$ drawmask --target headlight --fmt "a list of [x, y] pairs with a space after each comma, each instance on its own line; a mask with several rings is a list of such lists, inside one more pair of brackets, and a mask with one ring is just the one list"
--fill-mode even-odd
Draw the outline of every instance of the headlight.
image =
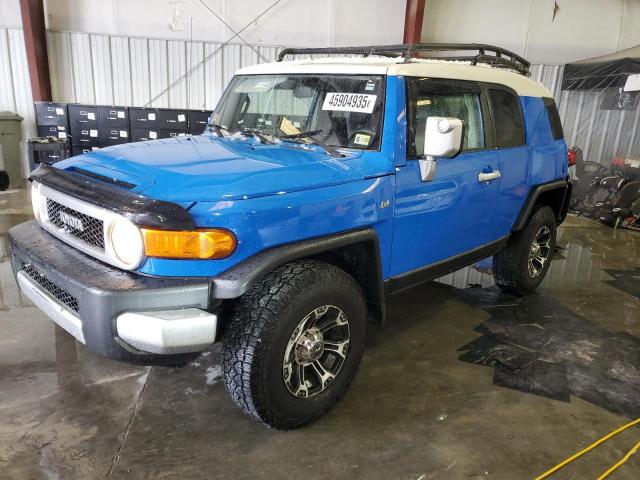
[[183, 259], [218, 259], [225, 258], [234, 253], [237, 243], [235, 235], [230, 231], [223, 229], [205, 229], [193, 231], [178, 231], [141, 229], [144, 240], [145, 252], [148, 257]]
[[31, 198], [33, 213], [36, 220], [40, 220], [41, 214], [41, 208], [43, 198], [39, 190], [38, 184], [34, 182], [31, 186]]
[[140, 230], [132, 223], [127, 220], [117, 220], [111, 226], [109, 232], [109, 238], [111, 246], [116, 257], [128, 268], [136, 268], [142, 259], [143, 253], [143, 245]]

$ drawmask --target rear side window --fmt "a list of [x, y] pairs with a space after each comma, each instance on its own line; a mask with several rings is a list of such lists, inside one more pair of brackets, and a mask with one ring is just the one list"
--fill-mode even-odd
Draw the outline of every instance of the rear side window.
[[561, 122], [557, 107], [554, 99], [550, 98], [543, 98], [550, 124], [553, 137], [554, 140], [558, 140], [564, 138], [564, 136]]
[[489, 89], [489, 98], [492, 109], [495, 129], [495, 147], [507, 147], [523, 145], [525, 140], [522, 117], [518, 98], [508, 91], [495, 89]]

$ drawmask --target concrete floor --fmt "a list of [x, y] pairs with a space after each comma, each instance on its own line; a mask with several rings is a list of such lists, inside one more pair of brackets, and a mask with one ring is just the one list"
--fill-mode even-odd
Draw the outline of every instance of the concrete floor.
[[[633, 389], [640, 385], [640, 349], [635, 350], [640, 333], [640, 298], [615, 283], [605, 269], [629, 271], [640, 267], [640, 233], [613, 230], [582, 219], [569, 218], [559, 232], [560, 254], [538, 294], [521, 300], [499, 295], [486, 272], [487, 263], [446, 276], [443, 283], [435, 282], [396, 297], [389, 303], [389, 325], [368, 330], [368, 346], [359, 372], [348, 394], [327, 416], [308, 428], [286, 433], [270, 431], [244, 417], [228, 398], [221, 383], [217, 346], [184, 368], [136, 367], [95, 356], [56, 327], [18, 293], [6, 257], [6, 230], [29, 216], [20, 193], [0, 195], [0, 479], [264, 479], [510, 479], [530, 479], [606, 433], [640, 415]], [[497, 335], [494, 322], [506, 319], [555, 335], [546, 322], [559, 318], [572, 326], [572, 334], [582, 339], [551, 352], [538, 349], [543, 365], [583, 366], [607, 353], [600, 340], [581, 337], [608, 335], [607, 351], [617, 352], [615, 340], [622, 335], [631, 353], [621, 361], [626, 370], [600, 365], [603, 382], [615, 381], [601, 397], [590, 394], [604, 389], [572, 374], [564, 386], [571, 392], [564, 398], [545, 391], [544, 376], [522, 377], [527, 368], [508, 370], [512, 380], [538, 380], [536, 395], [525, 391], [532, 386], [508, 388], [496, 385], [499, 370], [511, 362], [498, 365], [484, 359], [461, 361], [462, 348], [483, 335]], [[635, 429], [606, 444], [554, 477], [565, 479], [594, 479], [640, 439], [640, 429]], [[634, 479], [640, 478], [640, 458], [634, 458], [611, 478]]]

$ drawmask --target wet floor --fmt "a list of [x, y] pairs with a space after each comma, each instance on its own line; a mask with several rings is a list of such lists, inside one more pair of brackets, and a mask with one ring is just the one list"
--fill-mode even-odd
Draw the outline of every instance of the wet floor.
[[[363, 364], [348, 394], [325, 418], [301, 430], [285, 433], [270, 431], [245, 418], [227, 397], [221, 383], [217, 346], [184, 368], [130, 366], [95, 356], [50, 322], [19, 293], [11, 275], [6, 254], [6, 230], [29, 216], [22, 192], [0, 195], [0, 479], [284, 479], [530, 479], [640, 413], [627, 391], [640, 382], [640, 359], [635, 347], [640, 334], [640, 300], [637, 295], [640, 260], [640, 233], [610, 229], [580, 218], [569, 218], [559, 231], [559, 251], [541, 290], [531, 297], [516, 299], [499, 294], [492, 285], [489, 262], [481, 262], [423, 287], [396, 296], [389, 303], [389, 324], [383, 328], [370, 327]], [[615, 462], [640, 438], [640, 429], [635, 429], [604, 445], [554, 478], [565, 479], [595, 478]], [[539, 371], [564, 365], [564, 373], [588, 364], [585, 355], [593, 361], [586, 375], [566, 375], [557, 387], [558, 375], [545, 376]], [[636, 480], [640, 475], [640, 458], [633, 459], [611, 478]], [[613, 368], [603, 368], [609, 351], [622, 352]], [[522, 334], [521, 326], [537, 325], [535, 335]], [[560, 388], [562, 395], [551, 395], [543, 386]], [[550, 365], [527, 369], [536, 362]], [[500, 348], [483, 347], [483, 341]]]

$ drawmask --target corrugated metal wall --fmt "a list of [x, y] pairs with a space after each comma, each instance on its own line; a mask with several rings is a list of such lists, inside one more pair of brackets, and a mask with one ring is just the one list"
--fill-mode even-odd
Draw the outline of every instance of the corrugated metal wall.
[[[35, 117], [31, 92], [28, 68], [22, 29], [8, 28], [0, 28], [0, 109], [17, 113], [23, 117], [22, 128], [22, 138], [25, 139], [35, 135]], [[27, 156], [23, 147], [23, 157]]]
[[[203, 109], [213, 109], [228, 81], [237, 69], [260, 62], [260, 57], [253, 49], [245, 45], [182, 41], [66, 32], [48, 31], [47, 35], [53, 95], [55, 100], [80, 103]], [[281, 47], [275, 46], [256, 46], [262, 58], [273, 61]]]

